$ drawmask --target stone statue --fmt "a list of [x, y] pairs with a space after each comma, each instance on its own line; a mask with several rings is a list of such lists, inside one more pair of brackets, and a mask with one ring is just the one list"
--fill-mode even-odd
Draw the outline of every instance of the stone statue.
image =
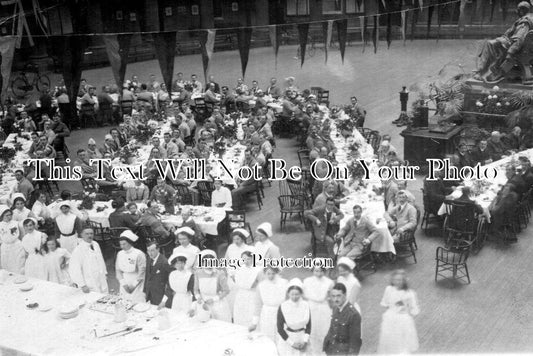
[[501, 81], [508, 72], [517, 64], [516, 54], [519, 53], [529, 32], [533, 29], [533, 14], [530, 13], [531, 5], [528, 1], [521, 1], [517, 7], [517, 13], [519, 17], [507, 31], [501, 36], [495, 39], [486, 41], [479, 55], [480, 59], [477, 70], [475, 72], [474, 79], [483, 80], [490, 83], [495, 83]]

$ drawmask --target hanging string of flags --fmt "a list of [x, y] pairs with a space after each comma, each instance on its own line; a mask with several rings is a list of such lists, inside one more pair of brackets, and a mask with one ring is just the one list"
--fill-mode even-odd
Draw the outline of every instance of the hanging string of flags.
[[[204, 75], [207, 81], [210, 62], [214, 53], [216, 29], [161, 31], [146, 31], [103, 33], [78, 33], [55, 35], [49, 33], [46, 17], [41, 14], [47, 10], [40, 9], [38, 0], [32, 0], [32, 10], [26, 14], [22, 5], [22, 0], [0, 0], [0, 5], [14, 5], [13, 36], [4, 36], [3, 46], [20, 45], [21, 38], [26, 37], [32, 45], [35, 38], [46, 38], [55, 55], [65, 63], [73, 59], [82, 59], [89, 37], [102, 36], [117, 85], [123, 84], [131, 40], [134, 35], [151, 34], [154, 40], [155, 53], [160, 65], [165, 84], [171, 88], [178, 34], [194, 32], [200, 45]], [[436, 39], [440, 38], [444, 12], [451, 13], [449, 19], [456, 19], [456, 11], [459, 11], [457, 28], [465, 24], [465, 9], [467, 0], [402, 0], [393, 7], [388, 1], [378, 0], [382, 10], [374, 14], [358, 15], [363, 53], [368, 42], [372, 41], [374, 53], [378, 51], [383, 26], [388, 49], [393, 41], [393, 27], [397, 26], [398, 17], [400, 22], [399, 31], [402, 42], [406, 43], [409, 22], [411, 27], [410, 40], [414, 39], [418, 23], [426, 9], [427, 22], [426, 37], [430, 38], [435, 11], [438, 25]], [[343, 18], [304, 22], [296, 24], [286, 24], [259, 26], [242, 26], [224, 29], [225, 33], [232, 30], [236, 32], [243, 78], [246, 73], [253, 32], [260, 29], [267, 29], [271, 44], [273, 48], [276, 64], [283, 31], [289, 26], [296, 27], [300, 53], [301, 66], [305, 63], [309, 34], [311, 25], [321, 25], [324, 44], [325, 62], [327, 62], [334, 29], [336, 29], [341, 57], [343, 63], [348, 36], [348, 17]], [[490, 1], [490, 22], [493, 18], [498, 1], [505, 19], [508, 5], [508, 0], [471, 0], [471, 10], [483, 23], [487, 6], [482, 6]], [[44, 34], [30, 34], [26, 18], [29, 13], [36, 15], [36, 22]], [[12, 51], [8, 48], [2, 51], [2, 69], [12, 61]], [[65, 64], [66, 75], [75, 82], [79, 75], [71, 65]], [[72, 43], [73, 47], [65, 48], [64, 43]], [[3, 76], [4, 83], [10, 79]], [[3, 18], [0, 23], [6, 23]], [[59, 44], [64, 39], [63, 46]]]

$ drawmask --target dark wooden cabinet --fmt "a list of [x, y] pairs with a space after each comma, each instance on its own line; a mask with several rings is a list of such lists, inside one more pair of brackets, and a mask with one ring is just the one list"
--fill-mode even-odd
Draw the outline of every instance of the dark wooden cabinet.
[[430, 132], [428, 128], [422, 129], [415, 129], [411, 131], [405, 130], [400, 134], [404, 137], [404, 159], [409, 161], [409, 165], [419, 165], [422, 171], [427, 165], [426, 158], [443, 158], [448, 154], [453, 154], [456, 149], [454, 143], [454, 138], [461, 132], [462, 128], [458, 126], [446, 133], [438, 133]]

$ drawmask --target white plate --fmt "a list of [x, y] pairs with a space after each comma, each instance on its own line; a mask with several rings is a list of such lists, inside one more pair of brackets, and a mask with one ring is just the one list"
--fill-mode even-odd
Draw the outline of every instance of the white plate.
[[38, 305], [40, 306], [36, 309], [41, 312], [45, 312], [49, 311], [54, 307], [51, 305]]
[[133, 308], [134, 311], [141, 313], [148, 311], [150, 309], [151, 305], [147, 303], [137, 303]]
[[23, 276], [18, 276], [14, 279], [14, 283], [17, 284], [22, 284], [27, 282], [28, 281], [27, 277]]
[[19, 288], [19, 290], [24, 292], [29, 291], [31, 291], [33, 289], [33, 285], [30, 283], [24, 283], [26, 284], [22, 284]]

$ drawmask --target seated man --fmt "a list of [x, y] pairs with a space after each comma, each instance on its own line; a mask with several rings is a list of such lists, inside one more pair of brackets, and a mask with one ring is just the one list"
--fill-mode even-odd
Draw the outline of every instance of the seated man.
[[211, 207], [225, 208], [227, 210], [231, 210], [232, 204], [232, 195], [229, 189], [223, 186], [221, 179], [215, 179], [214, 184], [215, 190], [211, 194]]
[[487, 148], [488, 144], [486, 139], [481, 139], [478, 144], [478, 145], [471, 153], [471, 158], [474, 164], [478, 164], [483, 165], [488, 164], [492, 162], [490, 152]]
[[500, 37], [486, 42], [479, 56], [480, 59], [478, 68], [475, 72], [476, 79], [494, 83], [503, 79], [504, 75], [512, 69], [516, 62], [513, 56], [521, 50], [527, 34], [533, 27], [533, 17], [530, 13], [531, 4], [526, 1], [521, 1], [517, 7], [517, 13], [519, 17], [507, 31]]
[[437, 213], [444, 202], [447, 196], [452, 193], [453, 189], [445, 185], [441, 177], [443, 173], [439, 170], [436, 175], [438, 179], [433, 181], [427, 180], [427, 176], [424, 182], [424, 190], [427, 197], [427, 206], [425, 206], [425, 210], [433, 214]]
[[125, 227], [135, 232], [137, 226], [135, 218], [125, 210], [125, 201], [120, 197], [112, 201], [112, 207], [116, 210], [110, 214], [108, 220], [109, 218], [109, 223], [110, 227]]
[[493, 161], [500, 160], [504, 155], [508, 155], [509, 152], [507, 151], [505, 146], [501, 140], [501, 135], [499, 131], [493, 131], [490, 138], [487, 142], [487, 149]]
[[512, 131], [503, 137], [502, 136], [502, 141], [508, 151], [518, 152], [519, 151], [522, 144], [522, 139], [521, 134], [522, 130], [519, 126], [515, 126]]
[[334, 241], [334, 238], [339, 230], [339, 224], [344, 215], [335, 205], [335, 200], [332, 198], [328, 198], [325, 205], [319, 206], [304, 212], [304, 217], [313, 223], [313, 227], [314, 235], [317, 241], [328, 243]]
[[346, 224], [335, 237], [336, 241], [342, 239], [342, 242], [339, 247], [338, 257], [343, 257], [345, 256], [351, 259], [359, 257], [363, 252], [365, 247], [369, 245], [378, 237], [379, 233], [374, 223], [367, 217], [362, 215], [362, 207], [356, 204], [353, 208], [354, 216], [348, 220]]
[[385, 217], [394, 240], [396, 242], [399, 238], [401, 234], [407, 231], [413, 231], [417, 225], [417, 213], [416, 208], [409, 204], [407, 200], [408, 198], [404, 191], [400, 190], [396, 196], [396, 205], [390, 205], [387, 212], [385, 213]]
[[475, 212], [479, 215], [483, 214], [483, 210], [481, 206], [471, 198], [471, 189], [468, 187], [462, 187], [462, 194], [459, 198], [455, 199], [455, 201], [463, 203], [472, 204], [474, 207]]
[[513, 243], [517, 242], [516, 235], [513, 235], [509, 238], [502, 235], [504, 225], [509, 222], [515, 212], [519, 200], [519, 196], [516, 192], [513, 184], [508, 182], [498, 194], [491, 208], [490, 214], [491, 216], [491, 221], [490, 230], [493, 235], [507, 243]]
[[477, 162], [474, 162], [469, 151], [468, 152], [468, 147], [464, 144], [460, 144], [458, 150], [457, 155], [459, 158], [459, 163], [461, 165], [457, 168], [462, 168], [466, 166], [471, 166], [469, 167], [475, 166]]

